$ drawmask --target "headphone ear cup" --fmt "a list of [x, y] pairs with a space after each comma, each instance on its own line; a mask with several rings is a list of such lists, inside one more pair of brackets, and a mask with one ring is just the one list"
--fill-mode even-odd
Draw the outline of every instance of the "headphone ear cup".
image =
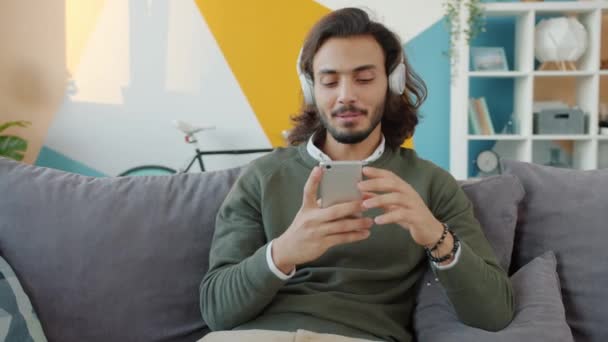
[[406, 83], [405, 66], [403, 62], [400, 62], [389, 75], [389, 88], [392, 93], [399, 95], [403, 94], [405, 90]]
[[304, 98], [304, 100], [305, 104], [310, 105], [314, 104], [314, 92], [312, 83], [309, 80], [305, 75], [301, 74], [299, 74], [299, 78]]
[[303, 52], [303, 48], [301, 48], [298, 55], [296, 65], [296, 69], [301, 87], [303, 93], [304, 101], [306, 105], [310, 105], [314, 104], [314, 94], [313, 83], [300, 68], [300, 64]]

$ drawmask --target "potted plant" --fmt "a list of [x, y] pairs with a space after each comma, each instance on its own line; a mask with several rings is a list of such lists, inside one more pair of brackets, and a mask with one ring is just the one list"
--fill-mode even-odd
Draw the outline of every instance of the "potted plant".
[[[461, 40], [465, 39], [468, 45], [480, 32], [485, 32], [485, 16], [481, 4], [482, 0], [444, 0], [445, 18], [448, 31], [450, 35], [448, 51], [444, 54], [451, 59], [452, 66], [457, 63], [459, 58], [456, 47]], [[461, 18], [463, 10], [467, 10], [468, 13], [467, 24], [464, 28], [461, 24]], [[456, 68], [452, 67], [452, 71], [455, 72]]]
[[24, 139], [20, 137], [12, 135], [5, 135], [1, 133], [9, 128], [14, 126], [19, 127], [28, 127], [31, 123], [27, 121], [12, 121], [0, 125], [0, 156], [10, 158], [18, 161], [22, 161], [23, 157], [29, 143]]

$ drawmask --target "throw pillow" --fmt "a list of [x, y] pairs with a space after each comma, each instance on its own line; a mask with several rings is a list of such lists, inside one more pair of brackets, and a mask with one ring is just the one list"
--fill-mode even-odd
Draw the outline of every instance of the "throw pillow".
[[511, 323], [503, 330], [496, 332], [491, 332], [465, 325], [458, 318], [456, 313], [440, 283], [435, 281], [432, 270], [428, 271], [421, 286], [414, 316], [414, 326], [418, 341], [423, 342], [429, 341], [438, 342], [468, 341], [473, 342], [503, 342], [522, 341], [573, 342], [572, 334], [566, 322], [564, 308], [561, 297], [559, 279], [556, 273], [556, 259], [554, 254], [549, 251], [534, 259], [515, 273], [511, 278], [514, 296], [515, 316]]
[[18, 341], [45, 342], [47, 341], [41, 325], [28, 297], [22, 287], [13, 270], [4, 258], [0, 257], [0, 341]]
[[518, 205], [523, 198], [525, 193], [521, 184], [517, 178], [511, 175], [501, 175], [497, 176], [493, 176], [474, 181], [460, 181], [459, 183], [467, 196], [472, 203], [475, 216], [479, 221], [484, 233], [495, 253], [500, 264], [504, 270], [508, 270], [510, 266], [518, 211]]

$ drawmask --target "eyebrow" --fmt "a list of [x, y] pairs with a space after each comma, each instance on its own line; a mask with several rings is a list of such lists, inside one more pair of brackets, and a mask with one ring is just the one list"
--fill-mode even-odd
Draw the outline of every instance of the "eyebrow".
[[[357, 72], [374, 69], [377, 69], [377, 66], [372, 64], [367, 64], [369, 65], [365, 65], [359, 66], [353, 69], [352, 72]], [[321, 69], [319, 72], [320, 75], [335, 74], [336, 74], [339, 72], [333, 69]]]

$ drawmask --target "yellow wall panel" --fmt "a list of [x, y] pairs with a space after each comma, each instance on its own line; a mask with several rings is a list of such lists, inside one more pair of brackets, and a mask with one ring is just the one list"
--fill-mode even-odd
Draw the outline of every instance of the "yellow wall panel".
[[321, 17], [330, 10], [310, 0], [225, 1], [221, 0], [195, 0], [220, 47], [228, 63], [273, 147], [284, 145], [280, 132], [290, 127], [289, 117], [298, 111], [301, 100], [298, 80], [295, 67], [298, 52], [308, 30]]

